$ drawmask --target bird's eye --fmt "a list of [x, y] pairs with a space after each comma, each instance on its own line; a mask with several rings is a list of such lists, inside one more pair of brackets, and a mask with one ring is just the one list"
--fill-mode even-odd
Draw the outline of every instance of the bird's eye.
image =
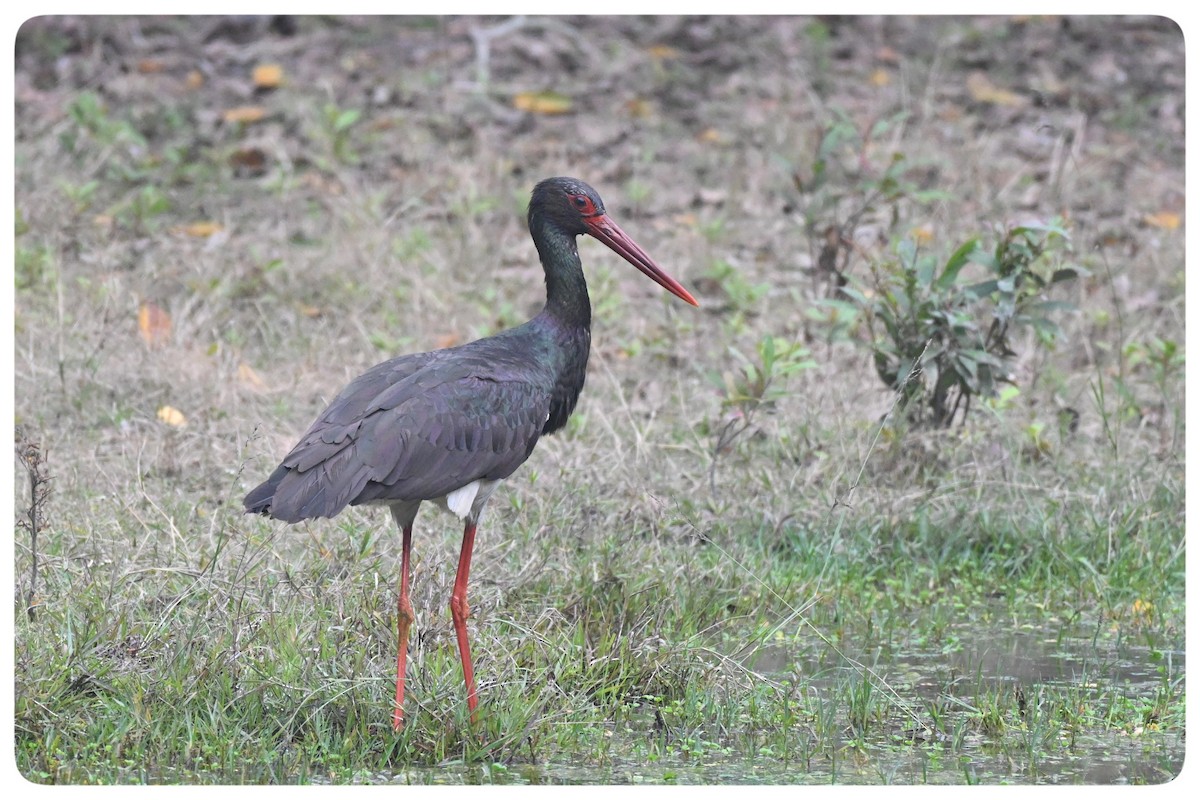
[[584, 195], [572, 195], [571, 199], [576, 209], [585, 215], [590, 215], [595, 213], [595, 209], [594, 205], [590, 199]]

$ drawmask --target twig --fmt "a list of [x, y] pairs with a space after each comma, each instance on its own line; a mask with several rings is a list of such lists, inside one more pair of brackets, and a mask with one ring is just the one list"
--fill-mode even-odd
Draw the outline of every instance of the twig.
[[719, 432], [710, 456], [709, 477], [710, 492], [715, 499], [718, 495], [715, 478], [718, 461], [721, 456], [745, 430], [749, 428], [752, 421], [753, 409], [748, 409], [742, 413], [732, 417], [723, 425]]
[[476, 89], [481, 92], [486, 91], [490, 78], [490, 70], [489, 65], [491, 41], [504, 36], [523, 27], [526, 23], [526, 18], [522, 15], [518, 15], [498, 25], [488, 28], [471, 27], [469, 32], [475, 48], [476, 60]]

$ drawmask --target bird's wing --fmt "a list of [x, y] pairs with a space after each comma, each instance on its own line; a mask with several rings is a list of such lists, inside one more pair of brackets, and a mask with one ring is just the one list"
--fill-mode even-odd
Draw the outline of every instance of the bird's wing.
[[289, 521], [334, 515], [347, 505], [375, 501], [409, 501], [438, 498], [477, 479], [497, 480], [509, 476], [530, 454], [549, 415], [550, 392], [516, 378], [497, 379], [485, 359], [439, 357], [437, 352], [386, 361], [351, 382], [320, 416], [266, 482], [246, 496], [246, 509]]

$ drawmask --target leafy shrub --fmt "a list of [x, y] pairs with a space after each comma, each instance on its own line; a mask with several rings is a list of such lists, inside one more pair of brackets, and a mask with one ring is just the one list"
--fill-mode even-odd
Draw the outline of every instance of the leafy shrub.
[[[993, 397], [999, 384], [1012, 382], [1010, 365], [1015, 356], [1011, 335], [1015, 326], [1032, 326], [1042, 344], [1051, 344], [1061, 333], [1051, 314], [1072, 308], [1068, 303], [1045, 299], [1048, 288], [1085, 273], [1080, 267], [1063, 264], [1058, 254], [1069, 245], [1069, 235], [1060, 222], [1022, 224], [1000, 231], [996, 245], [989, 251], [976, 236], [961, 244], [940, 266], [934, 254], [923, 252], [913, 240], [903, 240], [896, 248], [896, 260], [872, 264], [868, 286], [856, 281], [840, 288], [865, 314], [876, 371], [888, 388], [901, 393], [910, 422], [944, 428], [965, 417], [973, 397]], [[985, 269], [984, 279], [968, 282], [966, 266], [973, 264]]]

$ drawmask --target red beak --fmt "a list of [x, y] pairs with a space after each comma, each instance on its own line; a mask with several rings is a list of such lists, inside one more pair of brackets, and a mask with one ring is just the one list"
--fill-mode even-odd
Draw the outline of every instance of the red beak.
[[584, 218], [584, 223], [591, 235], [603, 243], [665, 289], [691, 305], [699, 307], [699, 304], [683, 286], [664, 272], [644, 250], [626, 234], [619, 227], [615, 222], [604, 214]]

